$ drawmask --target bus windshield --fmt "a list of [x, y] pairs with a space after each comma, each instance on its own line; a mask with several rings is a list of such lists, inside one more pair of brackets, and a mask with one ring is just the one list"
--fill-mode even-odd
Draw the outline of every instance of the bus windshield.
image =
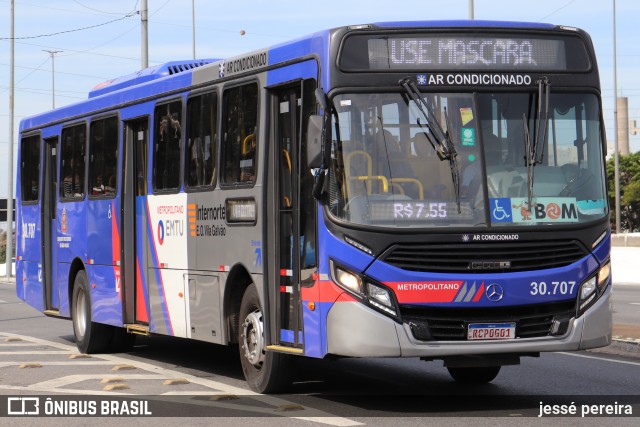
[[[543, 225], [586, 222], [603, 217], [608, 213], [603, 173], [602, 135], [599, 103], [596, 94], [552, 92], [543, 97], [543, 93], [418, 93], [419, 100], [408, 92], [339, 94], [333, 100], [337, 113], [333, 126], [338, 126], [340, 138], [333, 137], [330, 182], [330, 210], [337, 218], [353, 223], [373, 226], [429, 228], [434, 227]], [[527, 165], [527, 156], [535, 145], [535, 161]]]

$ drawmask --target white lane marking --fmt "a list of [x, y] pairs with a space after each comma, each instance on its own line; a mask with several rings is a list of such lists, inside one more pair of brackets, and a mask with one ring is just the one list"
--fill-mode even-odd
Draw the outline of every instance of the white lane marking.
[[335, 417], [294, 417], [297, 419], [327, 424], [344, 427], [359, 425], [364, 425], [366, 424], [357, 422], [343, 418]]
[[5, 362], [0, 362], [0, 366], [6, 367], [7, 366], [14, 366], [19, 365], [23, 363], [37, 363], [43, 366], [79, 366], [92, 365], [113, 366], [113, 363], [109, 361], [102, 361], [98, 360], [90, 361], [59, 361], [37, 360], [32, 361], [24, 362], [17, 361]]
[[630, 303], [628, 304], [635, 305], [640, 305], [640, 303]]
[[154, 374], [142, 375], [135, 374], [123, 375], [117, 375], [85, 374], [78, 374], [76, 375], [71, 375], [63, 377], [32, 384], [33, 387], [44, 389], [54, 389], [80, 382], [90, 380], [99, 380], [105, 378], [121, 378], [124, 380], [159, 380], [158, 376]]
[[571, 356], [584, 358], [591, 359], [606, 361], [623, 364], [627, 364], [631, 365], [640, 366], [640, 362], [623, 361], [621, 360], [611, 359], [603, 357], [589, 356], [588, 355], [576, 354], [565, 352], [558, 352], [558, 354], [561, 354]]
[[38, 346], [38, 344], [25, 342], [0, 342], [0, 348], [9, 347], [34, 347]]
[[[275, 408], [290, 404], [290, 401], [268, 395], [262, 395], [249, 390], [202, 378], [143, 362], [108, 354], [92, 355], [92, 357], [103, 361], [41, 362], [44, 366], [62, 364], [76, 365], [83, 364], [96, 364], [107, 365], [128, 364], [157, 375], [149, 375], [153, 379], [184, 378], [195, 384], [214, 389], [212, 395], [220, 393], [236, 395], [240, 397], [249, 397], [273, 407], [268, 408], [219, 402], [207, 402], [211, 406], [262, 413], [262, 412], [293, 419], [302, 419], [324, 424], [339, 426], [358, 426], [363, 424], [354, 420], [335, 416], [323, 411], [310, 408], [295, 412], [297, 416], [284, 412], [275, 412]], [[126, 393], [79, 390], [67, 388], [59, 388], [53, 384], [73, 384], [82, 380], [83, 375], [72, 375], [27, 386], [10, 386], [0, 385], [0, 390], [20, 390], [58, 393], [108, 395], [134, 395], [131, 393]], [[33, 337], [2, 332], [0, 336], [11, 338], [19, 338], [29, 342], [60, 349], [72, 354], [79, 354], [76, 346], [64, 344]], [[135, 375], [116, 375], [120, 377], [130, 378]], [[109, 377], [109, 375], [96, 376], [102, 378]], [[61, 352], [51, 352], [55, 354], [64, 354]], [[95, 374], [89, 376], [96, 378]], [[0, 367], [5, 363], [0, 362]], [[9, 364], [15, 365], [16, 361]]]
[[59, 351], [51, 351], [44, 350], [40, 351], [7, 351], [9, 352], [0, 351], [0, 355], [68, 355], [68, 353], [69, 352], [57, 350]]

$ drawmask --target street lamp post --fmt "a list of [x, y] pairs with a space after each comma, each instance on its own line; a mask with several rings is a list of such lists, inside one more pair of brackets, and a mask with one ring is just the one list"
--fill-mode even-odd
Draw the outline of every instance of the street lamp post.
[[49, 53], [51, 57], [52, 63], [52, 108], [55, 109], [55, 58], [55, 54], [58, 53], [63, 52], [60, 50], [42, 50]]
[[14, 38], [15, 34], [14, 28], [15, 14], [15, 0], [11, 0], [10, 23], [10, 68], [9, 91], [9, 129], [8, 152], [7, 158], [8, 164], [8, 180], [7, 203], [6, 251], [5, 255], [6, 259], [6, 275], [7, 279], [12, 277], [13, 256], [13, 162], [13, 149], [14, 127], [14, 70], [15, 66], [14, 61], [14, 46], [15, 42]]
[[615, 202], [615, 213], [616, 232], [618, 235], [621, 231], [621, 219], [620, 184], [619, 150], [618, 137], [618, 117], [617, 102], [618, 98], [617, 85], [617, 58], [616, 35], [616, 1], [613, 0], [613, 46], [614, 84], [614, 133], [615, 137], [614, 142], [614, 158]]
[[148, 68], [148, 11], [147, 0], [142, 0], [141, 5], [141, 68], [144, 69]]

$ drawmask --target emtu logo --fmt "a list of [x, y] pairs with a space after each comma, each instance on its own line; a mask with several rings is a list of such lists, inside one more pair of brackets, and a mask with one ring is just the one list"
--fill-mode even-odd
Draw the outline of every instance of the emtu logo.
[[162, 245], [164, 241], [165, 236], [165, 232], [164, 225], [162, 220], [161, 219], [158, 223], [157, 230], [157, 236], [159, 244]]

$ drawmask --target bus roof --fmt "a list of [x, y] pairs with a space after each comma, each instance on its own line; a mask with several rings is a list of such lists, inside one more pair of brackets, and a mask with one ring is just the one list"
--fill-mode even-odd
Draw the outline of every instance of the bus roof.
[[391, 27], [422, 28], [474, 28], [502, 28], [525, 29], [552, 29], [558, 26], [546, 23], [530, 22], [504, 21], [480, 20], [435, 20], [433, 21], [411, 21], [389, 22], [380, 22], [371, 24], [383, 28]]
[[219, 60], [220, 59], [199, 59], [201, 60], [181, 61], [174, 61], [151, 67], [130, 74], [106, 81], [95, 86], [89, 93], [88, 97], [91, 98], [126, 87], [137, 85], [149, 81], [190, 70]]

